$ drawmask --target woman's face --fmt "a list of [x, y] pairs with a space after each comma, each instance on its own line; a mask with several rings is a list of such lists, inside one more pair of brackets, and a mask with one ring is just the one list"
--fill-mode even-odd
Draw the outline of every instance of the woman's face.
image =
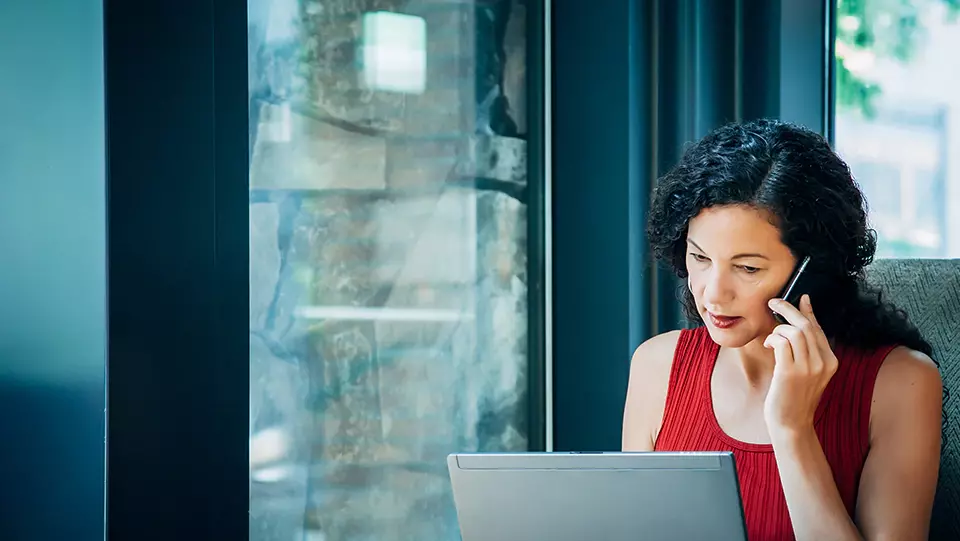
[[714, 341], [723, 347], [741, 347], [760, 337], [764, 338], [777, 324], [767, 304], [770, 299], [778, 295], [794, 270], [796, 259], [786, 245], [781, 242], [779, 230], [770, 222], [769, 213], [747, 206], [722, 206], [705, 209], [690, 222], [688, 227], [686, 265], [689, 275], [689, 283], [698, 311]]

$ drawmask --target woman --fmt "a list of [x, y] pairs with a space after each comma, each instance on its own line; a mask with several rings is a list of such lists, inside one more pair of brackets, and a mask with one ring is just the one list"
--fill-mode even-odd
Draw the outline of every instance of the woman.
[[[926, 539], [938, 475], [941, 437], [942, 385], [937, 365], [930, 359], [931, 348], [905, 316], [864, 284], [864, 267], [872, 261], [876, 246], [875, 233], [868, 228], [864, 199], [847, 166], [819, 135], [790, 124], [767, 120], [722, 127], [690, 148], [676, 167], [658, 182], [647, 233], [655, 254], [688, 283], [682, 298], [688, 318], [700, 324], [698, 328], [659, 335], [640, 345], [633, 357], [624, 417], [623, 446], [624, 451], [732, 451], [735, 456], [750, 541], [781, 540]], [[811, 258], [805, 272], [817, 278], [817, 286], [795, 306], [776, 298], [804, 256]], [[778, 325], [774, 311], [788, 322]]]

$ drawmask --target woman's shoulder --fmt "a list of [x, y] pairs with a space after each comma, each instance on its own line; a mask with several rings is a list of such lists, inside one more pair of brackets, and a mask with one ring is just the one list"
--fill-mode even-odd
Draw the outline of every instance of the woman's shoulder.
[[939, 416], [942, 408], [942, 381], [938, 367], [928, 355], [903, 346], [898, 346], [888, 350], [880, 365], [874, 386], [870, 420], [872, 434], [910, 421], [911, 416], [922, 415]]
[[916, 392], [925, 393], [935, 392], [939, 401], [942, 390], [942, 382], [939, 368], [928, 355], [904, 346], [898, 346], [891, 348], [882, 361], [878, 371], [875, 394], [888, 395], [912, 394]]
[[[646, 378], [660, 376], [667, 379], [674, 361], [679, 351], [692, 348], [697, 349], [713, 344], [703, 326], [691, 329], [675, 330], [655, 335], [644, 342], [635, 350], [631, 362], [631, 376], [636, 372], [642, 372]], [[706, 340], [710, 344], [704, 344]]]
[[643, 342], [634, 352], [632, 363], [646, 359], [660, 358], [666, 353], [671, 358], [683, 332], [682, 330], [675, 330], [656, 335]]
[[881, 365], [880, 374], [886, 372], [892, 375], [906, 376], [935, 377], [938, 381], [940, 376], [938, 367], [928, 355], [905, 346], [895, 346], [886, 349], [887, 353]]
[[682, 341], [689, 340], [691, 330], [675, 330], [655, 335], [644, 342], [634, 351], [631, 362], [631, 376], [636, 372], [642, 372], [646, 378], [652, 375], [668, 376], [678, 347]]
[[645, 451], [653, 450], [653, 446], [663, 415], [675, 349], [683, 331], [672, 331], [657, 335], [643, 342], [635, 351], [631, 359], [629, 380], [624, 415], [623, 438], [623, 450], [628, 451]]
[[668, 382], [675, 351], [683, 331], [676, 330], [664, 333], [651, 337], [640, 345], [633, 354], [630, 365], [630, 381], [643, 385], [648, 391], [661, 386], [665, 388]]
[[633, 353], [630, 366], [630, 376], [631, 384], [643, 388], [643, 392], [649, 396], [656, 397], [666, 394], [672, 368], [677, 351], [683, 341], [689, 341], [691, 331], [685, 330], [675, 330], [656, 335], [643, 342]]
[[[892, 344], [881, 347], [851, 347], [840, 344], [835, 350], [843, 366], [845, 364], [852, 370], [872, 372], [876, 377], [867, 379], [875, 382], [876, 389], [874, 394], [890, 391], [897, 391], [902, 387], [920, 385], [925, 388], [934, 385], [941, 385], [939, 368], [929, 355], [906, 346]], [[852, 368], [857, 364], [859, 368]]]

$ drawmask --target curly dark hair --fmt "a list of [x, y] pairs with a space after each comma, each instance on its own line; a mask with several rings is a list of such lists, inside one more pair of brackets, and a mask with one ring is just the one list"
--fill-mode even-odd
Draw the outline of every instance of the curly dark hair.
[[[932, 348], [902, 310], [883, 300], [881, 292], [865, 283], [865, 267], [872, 262], [876, 248], [876, 233], [868, 227], [866, 202], [846, 163], [833, 151], [823, 136], [802, 127], [774, 120], [760, 120], [720, 127], [686, 150], [678, 165], [659, 179], [652, 204], [647, 233], [655, 257], [669, 265], [680, 278], [687, 278], [685, 260], [688, 223], [705, 208], [726, 205], [744, 205], [768, 211], [785, 244], [797, 259], [810, 255], [808, 270], [821, 278], [822, 286], [809, 293], [825, 334], [841, 344], [868, 349], [889, 345], [902, 345], [931, 356]], [[694, 324], [702, 324], [690, 290], [683, 288], [680, 294], [686, 317]], [[830, 301], [817, 302], [818, 297]]]

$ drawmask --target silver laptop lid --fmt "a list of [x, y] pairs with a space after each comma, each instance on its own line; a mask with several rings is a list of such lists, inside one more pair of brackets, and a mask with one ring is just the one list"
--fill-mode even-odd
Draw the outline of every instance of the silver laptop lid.
[[463, 541], [621, 541], [652, 540], [660, 541], [721, 540], [744, 541], [746, 536], [740, 495], [732, 452], [705, 452], [701, 453], [536, 453], [452, 454], [447, 458]]

